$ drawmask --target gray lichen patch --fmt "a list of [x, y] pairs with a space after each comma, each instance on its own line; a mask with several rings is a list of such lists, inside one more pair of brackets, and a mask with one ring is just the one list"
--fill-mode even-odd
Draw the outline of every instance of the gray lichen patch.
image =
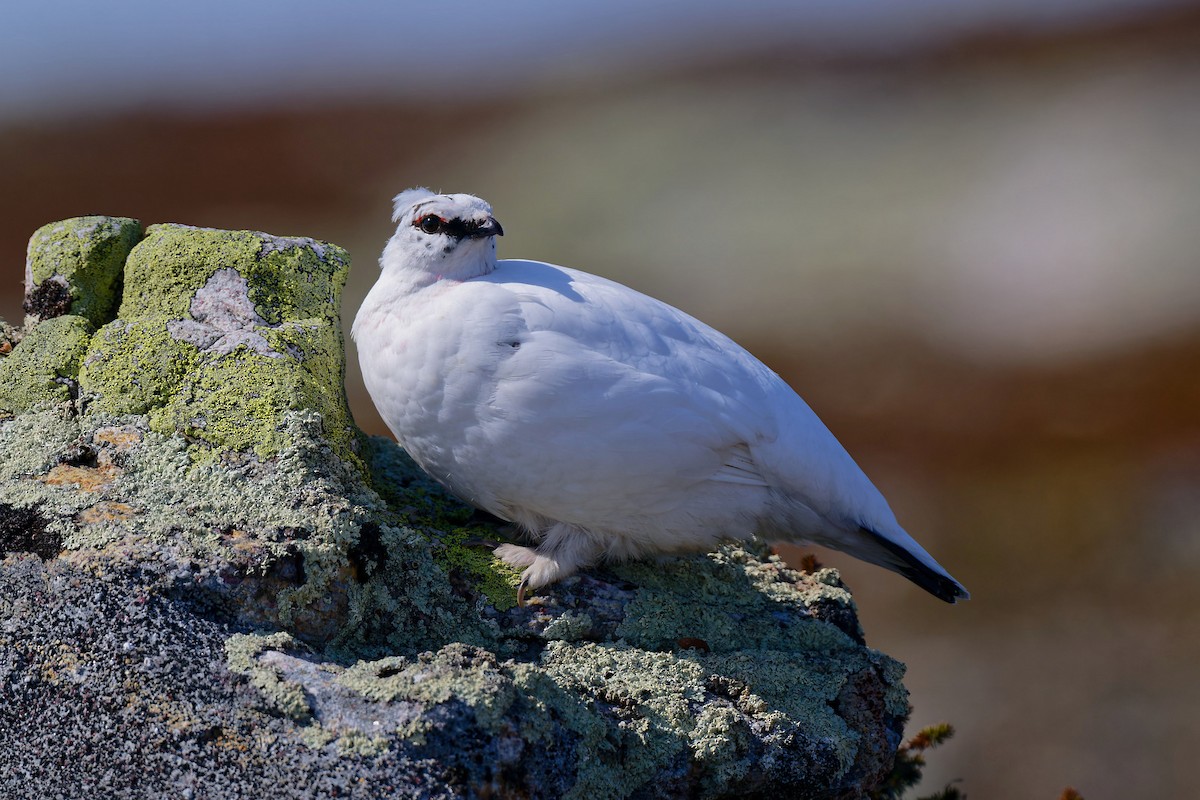
[[266, 322], [258, 315], [249, 299], [249, 292], [246, 280], [234, 269], [218, 269], [195, 294], [190, 309], [191, 319], [167, 321], [167, 331], [176, 339], [190, 344], [202, 351], [226, 355], [240, 346], [266, 357], [279, 358], [281, 354], [273, 350], [262, 336], [255, 332], [256, 327], [266, 326]]
[[[288, 414], [279, 424], [283, 438], [292, 443], [269, 461], [230, 452], [221, 459], [195, 460], [184, 436], [157, 434], [146, 417], [93, 414], [80, 419], [66, 406], [0, 420], [0, 502], [19, 508], [39, 507], [51, 531], [61, 534], [70, 562], [95, 568], [136, 570], [165, 592], [181, 588], [223, 608], [240, 623], [260, 627], [282, 626], [307, 642], [334, 647], [344, 653], [416, 652], [428, 643], [458, 639], [480, 643], [491, 641], [490, 623], [471, 616], [471, 604], [458, 595], [431, 556], [431, 538], [410, 528], [375, 522], [386, 515], [386, 506], [365, 484], [357, 467], [338, 459], [325, 441], [320, 418], [313, 412]], [[364, 530], [372, 531], [379, 554], [369, 569], [362, 563]]]
[[127, 256], [142, 235], [141, 222], [128, 218], [101, 216], [88, 216], [69, 219], [43, 226], [29, 240], [26, 267], [26, 311], [39, 319], [46, 319], [69, 313], [86, 318], [92, 325], [99, 326], [110, 320], [119, 300], [122, 270]]
[[[831, 624], [815, 618], [779, 583], [806, 578], [740, 548], [659, 565], [632, 565], [617, 577], [581, 576], [572, 587], [548, 591], [547, 601], [579, 591], [579, 604], [569, 609], [513, 609], [497, 616], [480, 594], [465, 598], [434, 559], [439, 533], [424, 526], [454, 503], [418, 475], [392, 442], [372, 439], [371, 463], [393, 463], [388, 504], [366, 486], [359, 471], [333, 457], [314, 413], [284, 416], [283, 425], [293, 445], [267, 461], [251, 457], [196, 462], [183, 436], [154, 433], [144, 416], [66, 418], [45, 410], [0, 422], [0, 442], [14, 446], [0, 466], [0, 502], [55, 518], [64, 532], [61, 562], [110, 576], [129, 575], [143, 593], [183, 597], [264, 633], [229, 637], [224, 648], [229, 669], [251, 681], [259, 707], [287, 719], [294, 740], [353, 759], [403, 753], [461, 765], [472, 780], [503, 786], [534, 773], [554, 797], [724, 796], [735, 786], [768, 785], [844, 787], [853, 785], [860, 761], [877, 770], [904, 711], [898, 668]], [[673, 636], [708, 635], [710, 652], [680, 648]], [[721, 614], [763, 614], [767, 621], [740, 619], [743, 630], [726, 630]], [[690, 606], [707, 606], [672, 622], [653, 612], [655, 604], [675, 615]], [[483, 751], [482, 761], [462, 761], [462, 740]], [[106, 503], [121, 503], [129, 513], [95, 512]], [[607, 594], [596, 588], [607, 579], [623, 586]], [[586, 596], [608, 598], [588, 606]]]
[[0, 421], [0, 490], [10, 496], [26, 479], [48, 472], [70, 448], [80, 431], [79, 423], [70, 404], [65, 403], [39, 411], [23, 413], [13, 418]]
[[261, 257], [275, 253], [283, 253], [295, 249], [310, 249], [321, 259], [325, 259], [327, 244], [308, 237], [291, 237], [275, 236], [259, 232], [254, 232], [262, 241]]
[[225, 641], [225, 647], [228, 663], [231, 670], [247, 675], [268, 700], [273, 709], [293, 719], [303, 721], [312, 716], [312, 710], [303, 687], [299, 683], [284, 678], [279, 669], [258, 657], [265, 651], [286, 648], [300, 648], [299, 644], [287, 633], [279, 632], [264, 636], [236, 634]]

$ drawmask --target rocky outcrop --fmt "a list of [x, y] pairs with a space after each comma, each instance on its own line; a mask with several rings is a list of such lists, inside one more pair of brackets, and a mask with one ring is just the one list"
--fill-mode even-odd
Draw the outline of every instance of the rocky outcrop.
[[550, 587], [526, 609], [515, 605], [516, 574], [492, 557], [486, 544], [509, 531], [448, 497], [389, 440], [365, 437], [354, 428], [343, 393], [344, 355], [338, 309], [349, 260], [340, 247], [311, 240], [168, 225], [142, 227], [134, 220], [91, 216], [45, 226], [30, 242], [26, 326], [0, 334], [0, 634], [0, 796], [74, 796], [86, 790], [112, 797], [632, 797], [861, 796], [890, 770], [907, 712], [901, 664], [864, 646], [850, 596], [832, 570], [798, 573], [765, 551], [728, 546], [712, 554], [595, 570]]

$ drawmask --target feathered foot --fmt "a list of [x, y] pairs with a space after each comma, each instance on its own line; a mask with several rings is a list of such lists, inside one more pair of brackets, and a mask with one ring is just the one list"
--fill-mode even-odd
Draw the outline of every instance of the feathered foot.
[[580, 568], [596, 561], [602, 551], [595, 541], [584, 532], [566, 524], [558, 523], [547, 530], [541, 543], [535, 548], [509, 544], [500, 545], [492, 553], [510, 566], [523, 568], [517, 597], [518, 605], [524, 607], [526, 589], [534, 590], [570, 576]]

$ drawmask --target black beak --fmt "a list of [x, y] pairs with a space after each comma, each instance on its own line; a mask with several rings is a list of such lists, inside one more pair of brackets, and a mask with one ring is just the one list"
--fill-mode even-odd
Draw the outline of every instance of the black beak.
[[429, 233], [445, 233], [457, 239], [477, 239], [503, 235], [503, 230], [499, 222], [493, 217], [489, 216], [483, 220], [466, 220], [457, 218], [449, 220], [438, 219], [440, 226], [435, 230], [422, 229]]
[[494, 236], [503, 236], [504, 232], [500, 223], [493, 217], [489, 216], [486, 220], [468, 228], [466, 236], [470, 238], [484, 238]]

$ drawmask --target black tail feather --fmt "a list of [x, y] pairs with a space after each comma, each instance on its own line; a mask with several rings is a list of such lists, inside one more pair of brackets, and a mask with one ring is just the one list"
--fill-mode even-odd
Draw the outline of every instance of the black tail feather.
[[934, 596], [948, 603], [954, 603], [961, 599], [969, 599], [969, 594], [965, 588], [952, 578], [939, 573], [922, 563], [904, 548], [872, 530], [861, 527], [862, 533], [870, 537], [872, 543], [888, 553], [877, 562], [894, 570]]

